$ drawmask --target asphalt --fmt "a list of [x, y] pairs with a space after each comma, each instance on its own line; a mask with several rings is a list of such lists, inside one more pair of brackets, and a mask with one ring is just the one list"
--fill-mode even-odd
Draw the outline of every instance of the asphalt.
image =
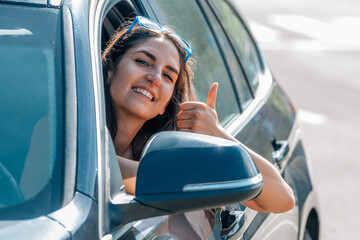
[[341, 1], [329, 0], [269, 0], [265, 1], [255, 0], [236, 0], [252, 29], [257, 40], [264, 52], [267, 60], [274, 74], [298, 108], [303, 128], [303, 132], [307, 151], [312, 160], [312, 165], [321, 208], [321, 240], [347, 240], [360, 239], [358, 232], [360, 225], [360, 112], [360, 0], [345, 0]]

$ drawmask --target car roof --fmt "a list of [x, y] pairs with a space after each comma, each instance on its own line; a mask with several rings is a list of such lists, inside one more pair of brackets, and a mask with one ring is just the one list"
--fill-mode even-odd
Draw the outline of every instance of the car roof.
[[0, 0], [0, 3], [11, 3], [27, 5], [37, 5], [51, 7], [60, 7], [62, 3], [62, 0]]

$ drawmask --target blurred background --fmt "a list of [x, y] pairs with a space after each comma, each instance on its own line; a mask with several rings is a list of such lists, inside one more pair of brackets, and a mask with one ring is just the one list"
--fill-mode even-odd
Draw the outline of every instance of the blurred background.
[[321, 240], [360, 239], [358, 231], [360, 226], [360, 78], [360, 0], [269, 0], [265, 1], [255, 0], [236, 0], [262, 50], [274, 75], [290, 96], [297, 106], [303, 128], [303, 133], [308, 154], [312, 160], [313, 170], [321, 208]]

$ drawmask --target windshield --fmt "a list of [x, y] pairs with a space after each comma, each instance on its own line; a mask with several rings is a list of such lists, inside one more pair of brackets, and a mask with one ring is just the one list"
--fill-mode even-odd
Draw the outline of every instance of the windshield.
[[[0, 13], [0, 113], [0, 218], [20, 218], [43, 214], [52, 210], [59, 205], [61, 197], [62, 159], [63, 99], [62, 78], [61, 21], [58, 9], [37, 8], [26, 6], [1, 4]], [[11, 210], [11, 214], [5, 214]]]

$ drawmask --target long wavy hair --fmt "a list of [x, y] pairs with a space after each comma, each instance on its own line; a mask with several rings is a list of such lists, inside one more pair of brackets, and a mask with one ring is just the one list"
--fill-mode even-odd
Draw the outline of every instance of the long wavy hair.
[[177, 39], [173, 37], [170, 31], [166, 32], [158, 32], [142, 27], [134, 27], [130, 33], [125, 34], [130, 25], [127, 22], [123, 27], [114, 34], [107, 44], [105, 50], [102, 55], [102, 59], [104, 82], [107, 125], [113, 139], [114, 139], [117, 133], [117, 120], [110, 93], [110, 85], [108, 79], [108, 71], [116, 71], [118, 63], [119, 63], [124, 55], [129, 49], [142, 43], [150, 38], [165, 38], [173, 43], [178, 51], [180, 59], [180, 69], [178, 78], [175, 84], [173, 93], [163, 115], [159, 115], [154, 118], [149, 120], [145, 123], [132, 141], [132, 150], [134, 159], [139, 160], [143, 148], [148, 139], [155, 133], [162, 131], [178, 130], [177, 123], [177, 115], [180, 110], [180, 104], [186, 101], [191, 101], [195, 100], [195, 96], [192, 83], [194, 63], [191, 58], [186, 61], [186, 52], [177, 40]]

